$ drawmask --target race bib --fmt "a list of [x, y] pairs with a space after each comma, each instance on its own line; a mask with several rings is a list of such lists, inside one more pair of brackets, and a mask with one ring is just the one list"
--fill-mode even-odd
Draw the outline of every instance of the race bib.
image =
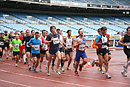
[[43, 44], [42, 49], [46, 49], [47, 47], [47, 45], [45, 44]]
[[19, 44], [15, 44], [15, 48], [19, 48]]
[[130, 43], [126, 43], [128, 44], [127, 47], [129, 50], [130, 48]]
[[72, 44], [69, 44], [65, 46], [68, 48], [72, 48]]
[[35, 46], [35, 50], [39, 50], [40, 48], [40, 46], [38, 45], [33, 45]]
[[28, 43], [27, 41], [26, 46], [27, 47], [31, 47]]
[[80, 46], [79, 44], [79, 49], [80, 51], [84, 51], [86, 47], [85, 48], [85, 44], [81, 44]]
[[0, 42], [0, 45], [4, 45], [4, 42]]
[[54, 38], [53, 40], [53, 44], [59, 44], [59, 39], [58, 38]]

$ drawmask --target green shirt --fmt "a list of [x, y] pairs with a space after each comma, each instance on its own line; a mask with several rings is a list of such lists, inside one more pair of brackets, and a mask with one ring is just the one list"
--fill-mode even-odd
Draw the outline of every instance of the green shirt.
[[12, 40], [10, 45], [13, 46], [13, 51], [16, 52], [20, 51], [19, 46], [22, 46], [22, 44], [21, 40], [17, 39], [19, 40], [14, 39]]
[[8, 43], [7, 38], [9, 38], [8, 34], [6, 37], [4, 34], [3, 38], [5, 39], [5, 43]]

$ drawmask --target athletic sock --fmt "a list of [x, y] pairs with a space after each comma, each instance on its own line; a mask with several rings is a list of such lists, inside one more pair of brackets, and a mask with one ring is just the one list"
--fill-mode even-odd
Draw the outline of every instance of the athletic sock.
[[62, 59], [61, 59], [61, 66], [62, 68], [64, 64], [64, 60]]
[[26, 55], [23, 55], [24, 62], [26, 62]]
[[46, 60], [46, 67], [48, 67], [48, 60]]
[[52, 59], [52, 66], [54, 66], [55, 59]]
[[126, 70], [130, 64], [130, 61], [128, 61], [125, 65]]
[[42, 66], [42, 62], [40, 62], [40, 68]]

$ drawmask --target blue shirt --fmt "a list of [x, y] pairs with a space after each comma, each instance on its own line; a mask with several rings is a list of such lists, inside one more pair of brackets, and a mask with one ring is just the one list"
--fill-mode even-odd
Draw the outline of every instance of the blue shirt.
[[35, 49], [31, 47], [31, 53], [40, 54], [40, 49], [41, 41], [42, 40], [33, 38], [29, 40], [31, 41], [28, 42], [28, 44], [30, 44], [35, 46]]
[[100, 38], [101, 40], [102, 35], [98, 35], [96, 41], [97, 42], [99, 42]]

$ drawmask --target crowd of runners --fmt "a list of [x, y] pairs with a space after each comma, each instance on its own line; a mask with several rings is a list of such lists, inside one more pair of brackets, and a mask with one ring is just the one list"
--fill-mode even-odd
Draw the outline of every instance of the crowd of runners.
[[[67, 32], [67, 36], [63, 36], [63, 35], [60, 29], [56, 29], [56, 27], [55, 26], [51, 26], [50, 29], [51, 34], [48, 34], [48, 31], [44, 30], [41, 31], [43, 32], [36, 32], [33, 30], [31, 31], [27, 29], [24, 33], [24, 31], [19, 32], [21, 33], [15, 32], [7, 32], [9, 31], [0, 32], [0, 61], [2, 61], [2, 56], [5, 55], [7, 60], [9, 57], [7, 56], [11, 56], [12, 60], [15, 61], [15, 67], [18, 67], [18, 62], [24, 62], [22, 63], [28, 65], [28, 70], [37, 73], [42, 71], [43, 64], [43, 59], [46, 60], [46, 67], [47, 75], [50, 76], [50, 67], [53, 71], [56, 64], [55, 71], [56, 73], [60, 75], [62, 73], [60, 72], [65, 72], [65, 70], [71, 71], [70, 64], [71, 66], [72, 61], [74, 61], [73, 64], [73, 66], [75, 70], [75, 72], [74, 72], [76, 76], [79, 76], [78, 71], [82, 71], [82, 70], [87, 62], [87, 59], [86, 50], [89, 46], [87, 44], [87, 40], [84, 36], [83, 29], [81, 28], [77, 31], [78, 35], [75, 40], [73, 37], [72, 39], [71, 32], [73, 31], [69, 30]], [[109, 40], [109, 34], [107, 34], [107, 27], [101, 27], [98, 31], [99, 35], [95, 39], [92, 45], [95, 49], [96, 47], [96, 51], [98, 58], [93, 60], [92, 65], [93, 68], [95, 64], [97, 66], [100, 73], [106, 75], [104, 76], [109, 79], [112, 77], [108, 74], [109, 66], [109, 62], [111, 59], [111, 54], [109, 50], [109, 45], [110, 47]], [[130, 64], [130, 27], [126, 28], [127, 34], [119, 40], [119, 44], [124, 46], [124, 52], [127, 56], [127, 62], [124, 67], [123, 72], [122, 70], [121, 74], [126, 77], [127, 75], [127, 69]], [[76, 50], [76, 55], [73, 54], [74, 50], [75, 48]], [[104, 67], [105, 71], [103, 71], [102, 67]], [[82, 60], [80, 63], [80, 59], [82, 58]], [[74, 59], [74, 60], [71, 59], [75, 58]], [[67, 62], [67, 66], [64, 65], [66, 65]], [[41, 35], [39, 34], [42, 33]]]

